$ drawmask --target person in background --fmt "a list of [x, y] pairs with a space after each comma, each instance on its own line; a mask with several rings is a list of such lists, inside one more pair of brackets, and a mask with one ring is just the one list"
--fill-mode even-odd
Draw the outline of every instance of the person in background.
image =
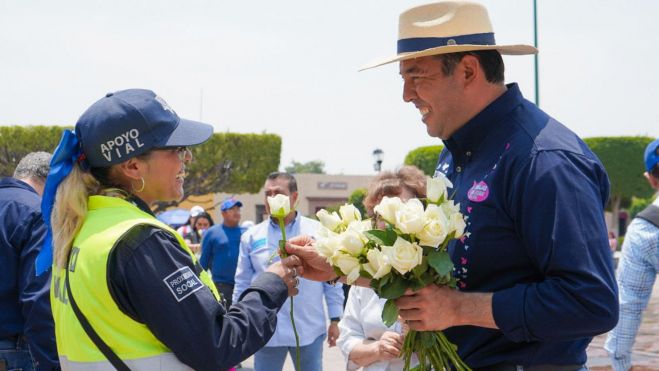
[[[380, 299], [371, 288], [353, 286], [350, 291], [344, 311], [344, 315], [339, 324], [340, 334], [337, 344], [346, 358], [347, 362], [347, 370], [355, 370], [363, 366], [363, 371], [389, 371], [402, 370], [404, 365], [403, 359], [399, 358], [404, 338], [402, 325], [398, 321], [388, 328], [383, 322], [381, 315], [386, 299]], [[398, 197], [405, 202], [411, 198], [426, 198], [426, 177], [424, 173], [414, 166], [403, 166], [395, 172], [385, 171], [380, 173], [369, 185], [367, 194], [364, 200], [364, 205], [370, 218], [377, 220], [377, 216], [373, 212], [374, 207], [386, 196], [391, 197]], [[419, 363], [413, 358], [412, 367]]]
[[609, 242], [609, 246], [612, 252], [612, 253], [616, 251], [618, 243], [617, 244], [617, 239], [614, 232], [613, 231], [609, 231], [608, 234]]
[[[333, 285], [301, 279], [299, 287], [299, 294], [295, 300], [294, 315], [300, 342], [300, 367], [305, 371], [322, 371], [323, 340], [327, 334], [329, 346], [334, 346], [339, 335], [338, 323], [343, 311], [343, 293], [341, 285]], [[277, 220], [268, 218], [243, 234], [235, 279], [234, 302], [249, 285], [255, 277], [279, 259], [277, 253], [280, 240], [282, 236]], [[320, 225], [318, 221], [302, 216], [295, 208], [298, 197], [298, 189], [295, 177], [289, 173], [273, 172], [267, 178], [264, 185], [264, 197], [266, 212], [270, 214], [267, 198], [280, 194], [288, 196], [290, 200], [291, 212], [285, 219], [286, 237], [290, 238], [300, 235], [315, 235]], [[295, 360], [295, 339], [289, 310], [281, 310], [278, 314], [277, 328], [275, 334], [265, 347], [257, 352], [254, 357], [255, 371], [281, 371], [288, 352]], [[323, 304], [323, 297], [327, 305], [328, 315], [326, 315]], [[289, 308], [290, 303], [286, 302], [285, 308]], [[327, 328], [328, 318], [330, 323]]]
[[183, 236], [191, 232], [192, 228], [192, 224], [193, 218], [202, 213], [206, 211], [205, 210], [204, 208], [198, 205], [194, 205], [190, 210], [190, 214], [186, 223], [183, 225], [177, 228], [176, 231], [182, 236]]
[[154, 217], [150, 206], [160, 201], [181, 201], [187, 165], [193, 160], [189, 146], [199, 145], [209, 139], [214, 131], [211, 125], [180, 118], [163, 98], [146, 89], [129, 89], [108, 94], [90, 106], [77, 121], [74, 131], [66, 130], [54, 154], [43, 197], [42, 210], [54, 243], [46, 242], [37, 260], [37, 273], [52, 266], [51, 299], [60, 364], [64, 370], [206, 370], [211, 371], [228, 369], [251, 355], [265, 344], [275, 331], [278, 312], [288, 296], [296, 294], [297, 275], [303, 271], [294, 257], [282, 259], [253, 281], [233, 307], [227, 310], [219, 301], [219, 295], [208, 273], [201, 269], [194, 254], [176, 231]]
[[35, 260], [41, 248], [47, 230], [42, 219], [40, 202], [49, 168], [51, 154], [44, 152], [33, 152], [21, 159], [14, 172], [13, 177], [0, 178], [0, 370], [54, 370], [59, 369], [53, 322], [49, 298], [50, 274], [35, 276]]
[[[617, 280], [620, 292], [620, 315], [618, 324], [608, 335], [604, 348], [609, 352], [614, 370], [619, 371], [625, 371], [632, 368], [632, 348], [641, 323], [642, 315], [646, 308], [650, 299], [659, 269], [659, 198], [656, 194], [654, 202], [636, 216], [627, 229], [622, 248], [622, 255], [617, 268]], [[644, 155], [646, 171], [644, 175], [650, 185], [655, 191], [659, 191], [659, 138], [647, 146]]]
[[208, 229], [214, 225], [211, 215], [204, 211], [191, 218], [191, 230], [187, 233], [182, 236], [192, 251], [197, 255], [201, 254], [201, 245], [202, 239], [205, 233]]
[[234, 278], [238, 261], [240, 241], [244, 229], [240, 227], [241, 211], [242, 203], [233, 197], [229, 197], [222, 202], [220, 208], [222, 214], [223, 220], [222, 224], [214, 226], [207, 230], [202, 241], [201, 255], [200, 263], [204, 269], [210, 269], [213, 277], [213, 281], [226, 303], [227, 308], [231, 307], [235, 281]]

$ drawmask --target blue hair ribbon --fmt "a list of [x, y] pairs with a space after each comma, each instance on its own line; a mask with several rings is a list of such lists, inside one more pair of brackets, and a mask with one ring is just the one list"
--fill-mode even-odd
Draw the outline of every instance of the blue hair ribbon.
[[51, 215], [58, 187], [61, 183], [71, 172], [75, 163], [83, 158], [83, 154], [80, 143], [74, 131], [69, 130], [65, 130], [51, 160], [49, 173], [46, 182], [41, 204], [42, 217], [47, 227], [47, 233], [41, 250], [36, 259], [36, 274], [37, 276], [49, 270], [53, 262], [52, 232]]

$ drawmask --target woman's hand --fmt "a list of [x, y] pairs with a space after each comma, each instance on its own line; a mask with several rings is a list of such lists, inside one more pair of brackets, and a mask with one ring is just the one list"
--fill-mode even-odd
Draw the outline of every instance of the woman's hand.
[[290, 256], [270, 265], [266, 271], [276, 274], [281, 277], [288, 288], [288, 295], [293, 296], [297, 295], [298, 291], [297, 287], [299, 283], [299, 277], [304, 273], [304, 269], [301, 264], [300, 259], [296, 256]]
[[394, 359], [399, 357], [403, 345], [404, 335], [395, 332], [389, 331], [384, 332], [379, 340], [372, 344], [376, 347], [376, 351], [378, 354], [378, 359], [382, 361], [383, 360], [389, 360]]
[[304, 269], [303, 277], [311, 280], [323, 282], [334, 279], [336, 275], [331, 265], [327, 262], [325, 258], [319, 255], [315, 248], [313, 237], [303, 235], [292, 238], [287, 241], [286, 248], [288, 253], [299, 258]]

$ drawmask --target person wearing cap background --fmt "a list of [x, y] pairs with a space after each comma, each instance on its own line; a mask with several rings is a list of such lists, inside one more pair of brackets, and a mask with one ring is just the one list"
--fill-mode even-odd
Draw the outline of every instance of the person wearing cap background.
[[240, 241], [244, 229], [240, 227], [241, 211], [242, 203], [233, 197], [229, 197], [222, 202], [220, 208], [223, 219], [222, 224], [211, 227], [204, 235], [202, 242], [202, 249], [200, 261], [203, 268], [211, 270], [213, 281], [217, 289], [221, 294], [226, 303], [227, 308], [231, 307], [234, 285], [235, 283], [234, 278], [238, 261]]
[[[300, 371], [322, 371], [323, 342], [326, 336], [330, 347], [334, 346], [340, 334], [338, 323], [343, 313], [343, 305], [344, 299], [342, 285], [333, 285], [301, 279], [299, 290], [299, 294], [295, 301], [294, 316], [299, 339], [300, 351]], [[245, 232], [241, 240], [239, 258], [235, 278], [234, 302], [258, 275], [279, 259], [276, 254], [282, 235], [281, 230], [275, 218], [270, 217]], [[289, 197], [291, 210], [284, 220], [287, 239], [298, 235], [315, 235], [320, 225], [319, 221], [302, 216], [295, 208], [299, 196], [297, 182], [293, 174], [282, 172], [273, 172], [266, 178], [264, 186], [264, 200], [266, 213], [271, 214], [267, 198], [281, 194]], [[288, 353], [295, 361], [296, 343], [289, 310], [283, 310], [278, 313], [278, 322], [275, 334], [265, 347], [257, 352], [254, 357], [254, 371], [282, 371]], [[324, 309], [323, 301], [327, 304], [327, 314]], [[291, 304], [287, 302], [286, 307]]]
[[193, 217], [191, 217], [191, 227], [190, 231], [184, 234], [183, 237], [185, 241], [198, 258], [201, 254], [201, 243], [204, 236], [205, 232], [215, 224], [213, 220], [211, 215], [204, 211], [197, 214]]
[[[505, 84], [502, 54], [518, 55], [537, 53], [533, 46], [496, 44], [487, 10], [478, 3], [446, 1], [414, 7], [400, 14], [398, 52], [395, 56], [370, 64], [366, 69], [397, 61], [403, 82], [403, 100], [417, 107], [429, 135], [443, 140], [445, 147], [438, 160], [435, 177], [448, 177], [454, 186], [450, 193], [467, 219], [466, 238], [450, 242], [449, 250], [459, 282], [457, 290], [431, 285], [414, 293], [410, 291], [396, 301], [401, 318], [414, 330], [444, 330], [448, 338], [457, 345], [459, 355], [471, 368], [493, 370], [585, 370], [586, 349], [593, 336], [606, 332], [615, 326], [618, 316], [617, 291], [603, 210], [609, 194], [608, 177], [602, 164], [578, 136], [523, 97], [517, 84]], [[290, 245], [289, 251], [303, 258], [306, 278], [335, 279], [330, 269], [301, 238]]]
[[[659, 198], [656, 194], [654, 202], [637, 215], [632, 221], [627, 230], [622, 248], [622, 255], [617, 270], [617, 280], [620, 292], [620, 316], [619, 321], [615, 329], [609, 333], [604, 347], [610, 354], [614, 370], [618, 371], [629, 370], [632, 366], [631, 354], [636, 335], [641, 323], [642, 315], [648, 304], [659, 269]], [[647, 145], [644, 155], [646, 173], [643, 173], [649, 184], [655, 191], [659, 191], [659, 138]]]
[[193, 218], [202, 213], [205, 212], [204, 208], [198, 205], [196, 205], [191, 208], [189, 213], [189, 217], [186, 223], [175, 230], [182, 236], [184, 236], [192, 231], [192, 226]]
[[19, 369], [27, 371], [35, 370], [46, 371], [59, 369], [53, 321], [50, 306], [50, 274], [35, 276], [35, 260], [42, 246], [46, 233], [46, 229], [41, 214], [40, 204], [46, 178], [48, 173], [51, 154], [44, 152], [34, 152], [28, 154], [20, 160], [12, 176], [0, 179], [0, 265], [1, 269], [0, 274], [0, 370], [10, 370]]
[[49, 229], [43, 249], [37, 259], [37, 273], [43, 272], [52, 264], [51, 300], [59, 359], [64, 370], [191, 370], [217, 370], [228, 369], [256, 351], [272, 336], [276, 325], [276, 315], [288, 296], [296, 293], [297, 277], [296, 258], [286, 258], [258, 277], [231, 309], [226, 310], [219, 301], [219, 296], [209, 276], [200, 266], [180, 235], [154, 217], [149, 207], [153, 202], [180, 200], [183, 195], [185, 167], [193, 158], [187, 146], [203, 143], [213, 134], [211, 125], [180, 119], [163, 99], [150, 90], [130, 89], [110, 94], [96, 102], [82, 114], [73, 131], [66, 130], [53, 156], [42, 203], [43, 216]]

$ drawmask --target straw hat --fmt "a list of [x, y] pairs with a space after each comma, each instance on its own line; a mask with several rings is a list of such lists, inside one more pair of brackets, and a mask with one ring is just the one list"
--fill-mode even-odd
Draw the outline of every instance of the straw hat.
[[399, 19], [399, 31], [397, 55], [376, 61], [361, 68], [363, 70], [398, 61], [433, 55], [480, 50], [498, 50], [501, 54], [514, 55], [536, 54], [538, 50], [534, 47], [529, 45], [496, 45], [492, 26], [486, 8], [478, 3], [463, 1], [446, 1], [414, 7], [402, 13]]

